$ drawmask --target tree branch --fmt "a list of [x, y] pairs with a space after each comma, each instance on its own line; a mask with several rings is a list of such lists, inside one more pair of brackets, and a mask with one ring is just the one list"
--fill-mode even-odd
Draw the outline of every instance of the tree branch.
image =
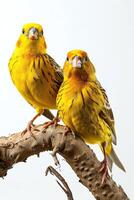
[[54, 150], [54, 152], [58, 152], [69, 164], [79, 178], [81, 183], [91, 191], [94, 196], [97, 200], [129, 200], [129, 199], [121, 187], [116, 184], [109, 175], [103, 184], [101, 184], [102, 174], [97, 171], [99, 171], [100, 163], [93, 152], [80, 138], [76, 137], [69, 133], [63, 137], [63, 133], [65, 132], [65, 127], [59, 125], [55, 128], [52, 126], [42, 132], [42, 126], [39, 126], [39, 130], [33, 130], [34, 138], [27, 132], [23, 137], [21, 133], [17, 133], [13, 134], [8, 137], [0, 137], [0, 177], [3, 177], [7, 175], [7, 171], [16, 163], [24, 161], [25, 162], [28, 157], [35, 154], [39, 155], [40, 152], [51, 150]]
[[[49, 166], [48, 168], [47, 166], [46, 173], [47, 176], [49, 171], [51, 174], [56, 176], [56, 177], [60, 180], [56, 182], [58, 183], [58, 184], [65, 193], [67, 196], [68, 200], [74, 200], [73, 197], [72, 193], [67, 183], [63, 177], [51, 166]], [[59, 182], [60, 181], [61, 181], [61, 183]]]

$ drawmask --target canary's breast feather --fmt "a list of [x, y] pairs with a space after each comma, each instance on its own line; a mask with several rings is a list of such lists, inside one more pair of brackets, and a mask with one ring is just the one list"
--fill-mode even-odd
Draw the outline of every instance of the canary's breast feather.
[[33, 59], [25, 57], [18, 57], [10, 59], [9, 68], [12, 80], [16, 87], [22, 95], [33, 107], [37, 109], [50, 108], [54, 109], [56, 106], [56, 97], [58, 89], [57, 88], [52, 82], [50, 79], [54, 74], [53, 70], [51, 70], [51, 76], [48, 76], [47, 68], [44, 67], [44, 62], [43, 60], [39, 58]]
[[60, 88], [57, 98], [57, 107], [59, 111], [59, 113], [64, 123], [69, 127], [76, 133], [80, 135], [87, 143], [97, 143], [102, 142], [110, 138], [107, 138], [107, 134], [105, 135], [106, 131], [107, 133], [111, 132], [111, 131], [101, 118], [100, 118], [98, 114], [101, 108], [102, 99], [101, 101], [100, 99], [100, 105], [99, 105], [91, 97], [92, 94], [93, 96], [93, 92], [91, 88], [89, 88], [89, 85], [85, 86], [81, 89], [79, 85], [77, 92], [75, 88], [76, 87], [66, 87], [68, 86], [63, 84], [63, 87]]

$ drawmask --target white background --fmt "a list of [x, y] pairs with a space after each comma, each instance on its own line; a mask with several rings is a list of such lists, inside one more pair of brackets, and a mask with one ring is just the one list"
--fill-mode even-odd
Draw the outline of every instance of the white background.
[[[8, 61], [13, 51], [17, 39], [21, 31], [22, 25], [29, 22], [36, 22], [42, 24], [44, 31], [48, 47], [48, 52], [62, 67], [68, 51], [75, 48], [79, 48], [87, 51], [91, 60], [96, 67], [98, 78], [107, 92], [111, 105], [113, 109], [116, 122], [116, 128], [118, 143], [116, 150], [126, 169], [126, 173], [121, 172], [117, 167], [113, 167], [113, 177], [116, 182], [124, 188], [130, 198], [133, 199], [134, 195], [134, 177], [133, 173], [134, 163], [133, 159], [134, 131], [134, 58], [134, 5], [133, 0], [84, 0], [80, 1], [76, 0], [25, 0], [21, 1], [15, 0], [5, 0], [0, 2], [0, 105], [1, 109], [0, 118], [0, 135], [7, 135], [22, 130], [35, 113], [34, 109], [23, 99], [11, 82], [8, 70]], [[7, 175], [4, 180], [0, 179], [0, 197], [4, 200], [12, 199], [16, 200], [29, 199], [35, 200], [40, 199], [57, 199], [62, 200], [67, 198], [56, 183], [55, 178], [50, 175], [47, 177], [44, 176], [44, 172], [47, 166], [54, 163], [49, 153], [41, 153], [40, 159], [35, 156], [29, 158], [26, 164], [22, 163], [16, 164], [13, 169], [9, 170]], [[61, 172], [68, 182], [73, 192], [75, 200], [88, 199], [95, 199], [89, 194], [88, 190], [78, 183], [78, 179], [63, 159], [61, 159]], [[100, 158], [102, 158], [99, 148], [94, 146], [94, 148]], [[39, 120], [44, 122], [44, 117]]]

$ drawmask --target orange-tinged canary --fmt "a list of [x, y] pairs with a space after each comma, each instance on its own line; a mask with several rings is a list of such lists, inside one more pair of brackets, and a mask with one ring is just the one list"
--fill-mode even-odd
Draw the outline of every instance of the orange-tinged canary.
[[93, 144], [99, 144], [100, 147], [104, 154], [103, 168], [104, 174], [103, 180], [106, 178], [107, 172], [107, 164], [111, 166], [113, 162], [120, 168], [125, 171], [124, 167], [115, 153], [113, 147], [112, 143], [116, 144], [116, 137], [114, 125], [114, 121], [113, 114], [108, 101], [108, 98], [105, 91], [99, 82], [96, 77], [94, 65], [91, 62], [86, 52], [79, 50], [72, 50], [67, 54], [67, 58], [65, 62], [63, 70], [64, 78], [63, 83], [62, 83], [57, 96], [57, 107], [59, 114], [65, 125], [71, 129], [75, 133], [82, 137], [86, 143]]
[[49, 110], [50, 109], [56, 109], [56, 96], [63, 79], [62, 71], [59, 66], [54, 60], [51, 56], [49, 56], [46, 52], [47, 47], [43, 32], [43, 29], [41, 25], [33, 23], [29, 23], [24, 25], [22, 29], [20, 36], [16, 44], [16, 47], [9, 62], [9, 69], [12, 81], [18, 90], [28, 103], [32, 105], [36, 109], [37, 113], [29, 123], [27, 127], [30, 132], [33, 121], [40, 115], [44, 113], [45, 116], [52, 120], [53, 116]]

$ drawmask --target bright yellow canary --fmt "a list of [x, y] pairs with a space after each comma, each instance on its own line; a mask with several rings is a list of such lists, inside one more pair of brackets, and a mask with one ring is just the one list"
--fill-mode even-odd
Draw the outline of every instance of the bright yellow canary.
[[85, 142], [92, 144], [99, 144], [100, 147], [104, 154], [104, 161], [102, 162], [101, 171], [103, 171], [103, 182], [108, 172], [107, 164], [111, 168], [113, 162], [120, 168], [125, 171], [124, 167], [118, 158], [113, 149], [112, 143], [116, 144], [116, 136], [114, 126], [114, 120], [112, 111], [109, 104], [107, 96], [104, 89], [96, 78], [95, 69], [88, 56], [87, 53], [81, 50], [73, 50], [68, 53], [67, 58], [65, 62], [63, 70], [64, 78], [63, 83], [62, 83], [57, 96], [57, 107], [59, 114], [65, 125], [71, 129], [75, 133], [84, 139]]
[[47, 46], [45, 40], [43, 33], [43, 29], [41, 25], [33, 23], [30, 23], [23, 26], [22, 31], [18, 40], [16, 44], [16, 47], [9, 62], [9, 69], [12, 81], [18, 90], [28, 103], [32, 105], [36, 109], [37, 113], [33, 118], [28, 124], [27, 129], [30, 131], [34, 120], [39, 116], [44, 113], [45, 116], [52, 120], [53, 116], [49, 110], [50, 109], [56, 109], [56, 96], [63, 79], [62, 71], [59, 66], [54, 60], [53, 58], [46, 53]]

